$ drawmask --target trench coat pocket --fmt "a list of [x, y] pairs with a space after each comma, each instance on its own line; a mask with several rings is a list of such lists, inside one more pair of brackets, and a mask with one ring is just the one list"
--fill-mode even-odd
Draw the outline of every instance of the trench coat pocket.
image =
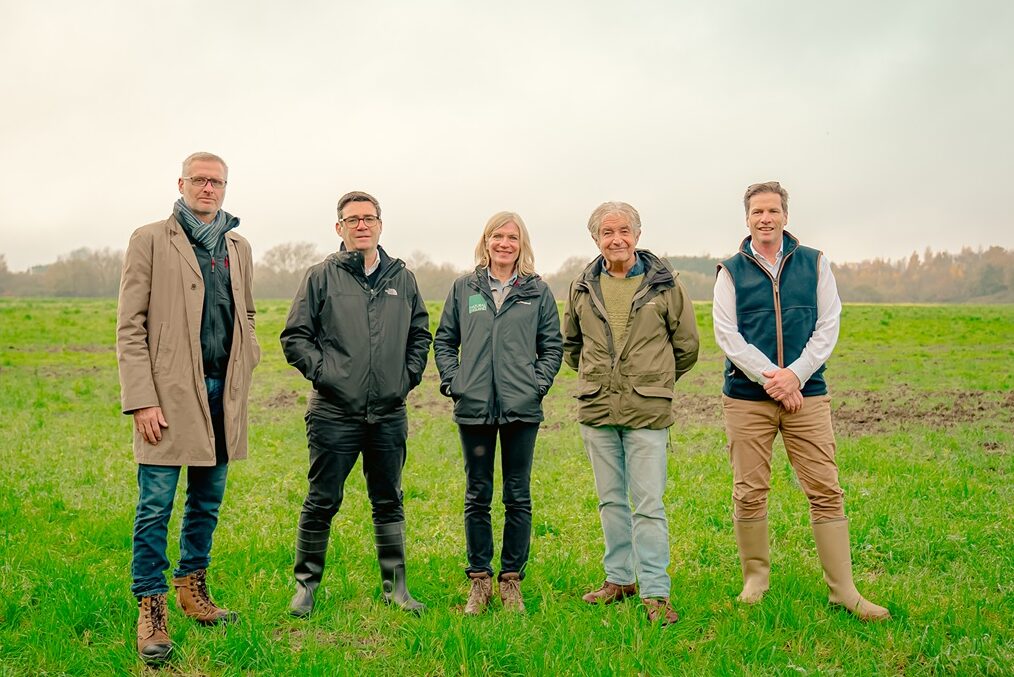
[[159, 323], [155, 337], [154, 346], [154, 357], [152, 365], [152, 374], [160, 374], [164, 352], [162, 341], [165, 334], [166, 323]]

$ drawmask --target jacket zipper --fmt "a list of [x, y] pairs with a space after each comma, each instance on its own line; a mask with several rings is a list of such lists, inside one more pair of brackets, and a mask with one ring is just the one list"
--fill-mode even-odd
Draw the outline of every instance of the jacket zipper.
[[[367, 328], [369, 333], [371, 329], [370, 320], [371, 306], [378, 295], [376, 291], [404, 267], [404, 263], [390, 265], [382, 277], [378, 279], [376, 287], [370, 288], [363, 269], [363, 278], [361, 280], [357, 274], [358, 271], [343, 265], [339, 261], [338, 265], [348, 270], [359, 283], [363, 291], [367, 293]], [[374, 384], [370, 383], [367, 388], [366, 415], [367, 421], [371, 423], [371, 390]], [[373, 343], [371, 339], [370, 344], [368, 372], [369, 378], [373, 379]]]
[[777, 363], [780, 368], [784, 368], [784, 353], [782, 319], [780, 300], [780, 276], [789, 258], [795, 252], [794, 248], [784, 255], [778, 270], [777, 276], [773, 276], [764, 265], [757, 261], [756, 257], [751, 254], [748, 255], [762, 271], [771, 279], [776, 322]]

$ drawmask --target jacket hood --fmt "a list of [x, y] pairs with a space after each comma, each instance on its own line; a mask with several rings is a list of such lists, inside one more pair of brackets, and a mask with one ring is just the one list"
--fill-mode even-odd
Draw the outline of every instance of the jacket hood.
[[[519, 275], [511, 287], [514, 294], [525, 292], [539, 293], [537, 288], [542, 279], [536, 272], [529, 275]], [[470, 286], [480, 289], [484, 289], [490, 291], [488, 280], [487, 267], [477, 265], [469, 277]]]
[[[343, 267], [355, 273], [360, 273], [365, 274], [364, 262], [362, 253], [358, 251], [351, 251], [346, 248], [344, 242], [342, 242], [338, 251], [330, 254], [325, 258], [325, 262]], [[396, 263], [400, 263], [400, 260], [390, 257], [382, 247], [378, 245], [378, 254], [380, 258], [380, 262], [378, 270], [382, 272]]]
[[[650, 284], [657, 284], [675, 280], [678, 275], [668, 262], [645, 249], [636, 249], [636, 254], [640, 256], [645, 266], [645, 281]], [[583, 282], [590, 284], [601, 275], [604, 257], [600, 254], [584, 269], [579, 278]]]

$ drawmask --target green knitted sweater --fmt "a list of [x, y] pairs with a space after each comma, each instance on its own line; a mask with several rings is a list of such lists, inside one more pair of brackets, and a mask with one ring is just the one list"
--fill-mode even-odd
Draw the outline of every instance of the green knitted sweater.
[[613, 277], [603, 272], [600, 276], [600, 285], [609, 323], [613, 337], [614, 349], [618, 354], [625, 342], [628, 328], [627, 326], [629, 318], [633, 296], [643, 279], [644, 275], [621, 278]]

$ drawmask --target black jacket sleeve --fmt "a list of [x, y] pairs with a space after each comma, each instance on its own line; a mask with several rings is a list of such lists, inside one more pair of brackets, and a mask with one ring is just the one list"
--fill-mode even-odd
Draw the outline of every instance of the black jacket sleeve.
[[561, 367], [563, 352], [563, 344], [559, 314], [555, 298], [547, 285], [541, 296], [539, 323], [536, 341], [537, 360], [535, 366], [536, 377], [539, 387], [539, 396], [543, 397], [548, 391]]
[[459, 368], [459, 349], [461, 341], [461, 331], [459, 322], [458, 305], [459, 283], [455, 282], [449, 292], [443, 308], [441, 319], [434, 338], [434, 351], [435, 361], [441, 378], [440, 391], [444, 396], [450, 396], [449, 386]]
[[314, 272], [317, 268], [312, 268], [307, 271], [294, 298], [283, 329], [280, 335], [282, 349], [288, 363], [297, 369], [311, 382], [315, 382], [319, 374], [323, 358], [319, 341], [320, 329], [319, 318], [321, 293]]
[[415, 277], [409, 272], [411, 284], [413, 289], [411, 317], [406, 348], [406, 364], [410, 379], [410, 389], [414, 388], [421, 382], [428, 358], [432, 336], [429, 330], [429, 317], [427, 309], [419, 291]]

